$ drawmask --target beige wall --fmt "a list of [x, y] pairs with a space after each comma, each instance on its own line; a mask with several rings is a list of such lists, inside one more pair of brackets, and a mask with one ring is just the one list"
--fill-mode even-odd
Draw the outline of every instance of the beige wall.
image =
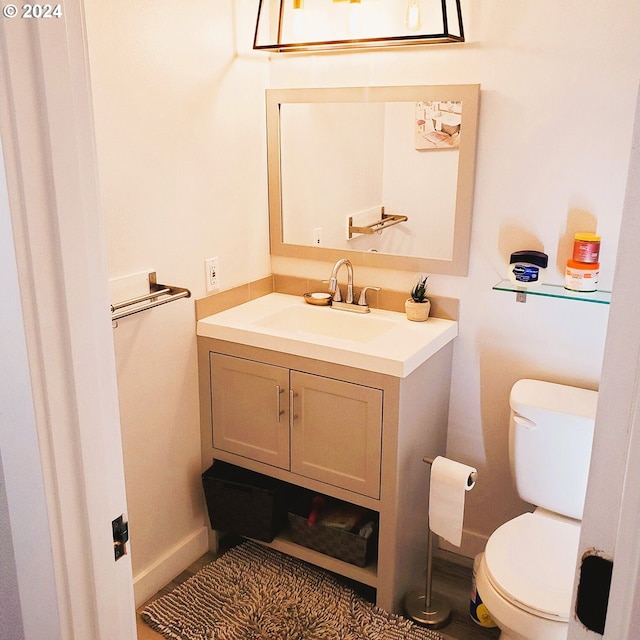
[[[468, 497], [463, 552], [472, 556], [495, 527], [526, 508], [512, 490], [508, 465], [508, 396], [511, 385], [520, 377], [533, 377], [591, 388], [598, 388], [608, 313], [606, 306], [530, 297], [526, 304], [516, 303], [513, 295], [491, 290], [506, 274], [511, 251], [533, 248], [549, 253], [548, 281], [562, 284], [562, 265], [569, 255], [574, 231], [596, 223], [602, 236], [601, 289], [611, 289], [625, 186], [640, 65], [640, 7], [633, 1], [616, 2], [614, 25], [611, 8], [593, 1], [579, 6], [555, 1], [506, 3], [495, 0], [484, 0], [464, 6], [466, 44], [392, 52], [292, 58], [280, 57], [271, 64], [271, 87], [409, 84], [481, 83], [481, 97], [476, 179], [469, 277], [431, 276], [431, 292], [461, 299], [460, 333], [455, 346], [447, 455], [478, 467], [479, 481]], [[409, 290], [415, 274], [358, 269], [355, 274], [356, 283]], [[331, 266], [274, 257], [273, 270], [327, 278]]]
[[194, 299], [205, 295], [204, 258], [219, 256], [221, 285], [224, 289], [270, 273], [266, 205], [264, 101], [268, 61], [250, 50], [255, 11], [254, 2], [204, 1], [179, 2], [86, 0], [88, 40], [91, 60], [99, 167], [106, 228], [110, 277], [115, 279], [149, 269], [156, 270], [159, 281], [191, 289], [193, 298], [121, 320], [114, 330], [134, 576], [138, 601], [159, 587], [201, 553], [206, 540], [201, 493]]
[[[631, 0], [618, 1], [614, 10], [594, 0], [581, 4], [526, 0], [516, 3], [483, 0], [463, 3], [468, 42], [464, 45], [326, 55], [269, 57], [250, 51], [255, 5], [251, 0], [178, 3], [87, 0], [88, 36], [92, 67], [98, 148], [111, 278], [154, 268], [160, 280], [191, 288], [195, 298], [204, 295], [203, 258], [219, 255], [221, 287], [227, 288], [275, 271], [326, 278], [331, 265], [280, 258], [269, 262], [263, 96], [266, 87], [410, 84], [481, 83], [482, 92], [471, 259], [469, 277], [432, 276], [431, 292], [461, 299], [460, 335], [455, 345], [448, 455], [477, 466], [481, 477], [469, 497], [464, 552], [471, 554], [496, 525], [524, 509], [510, 487], [507, 459], [508, 390], [516, 378], [530, 376], [597, 388], [608, 313], [604, 306], [534, 298], [518, 305], [510, 294], [490, 290], [505, 274], [509, 252], [525, 248], [544, 249], [550, 256], [549, 280], [561, 282], [560, 266], [569, 252], [571, 232], [595, 219], [602, 237], [602, 287], [611, 288], [640, 67], [640, 7]], [[193, 302], [191, 298], [122, 321], [115, 331], [127, 486], [133, 541], [134, 574], [143, 576], [188, 545], [202, 526]], [[407, 290], [415, 279], [413, 273], [376, 271], [356, 268], [355, 282]]]

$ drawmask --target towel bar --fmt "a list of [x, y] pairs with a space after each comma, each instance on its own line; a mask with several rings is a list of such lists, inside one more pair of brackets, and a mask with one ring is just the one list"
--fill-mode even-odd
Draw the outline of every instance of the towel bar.
[[408, 221], [408, 217], [404, 215], [392, 214], [386, 214], [384, 211], [384, 207], [381, 207], [381, 217], [377, 221], [364, 226], [353, 226], [353, 218], [351, 215], [348, 220], [348, 238], [351, 239], [355, 233], [364, 234], [373, 234], [400, 223]]
[[149, 274], [149, 285], [150, 293], [130, 299], [111, 305], [112, 322], [137, 313], [142, 312], [178, 299], [191, 297], [191, 293], [188, 289], [184, 288], [156, 283], [156, 271]]

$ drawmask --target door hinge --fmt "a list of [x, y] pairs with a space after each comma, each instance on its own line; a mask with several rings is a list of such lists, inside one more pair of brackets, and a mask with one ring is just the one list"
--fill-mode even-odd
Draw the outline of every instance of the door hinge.
[[116, 561], [126, 554], [126, 543], [129, 538], [128, 523], [124, 521], [124, 516], [122, 515], [112, 521], [112, 527], [114, 546], [114, 556]]

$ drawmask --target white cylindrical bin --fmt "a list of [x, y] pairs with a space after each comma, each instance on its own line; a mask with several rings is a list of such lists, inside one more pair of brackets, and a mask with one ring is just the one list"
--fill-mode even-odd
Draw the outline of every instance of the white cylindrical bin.
[[475, 556], [473, 565], [472, 584], [470, 599], [470, 616], [475, 623], [486, 628], [495, 628], [497, 626], [491, 615], [485, 605], [484, 605], [476, 587], [476, 576], [480, 563], [483, 554], [481, 553]]

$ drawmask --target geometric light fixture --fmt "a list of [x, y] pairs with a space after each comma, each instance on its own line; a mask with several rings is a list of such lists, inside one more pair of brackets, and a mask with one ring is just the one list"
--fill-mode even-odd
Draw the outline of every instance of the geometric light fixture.
[[385, 47], [465, 42], [460, 0], [260, 0], [259, 4], [253, 49], [280, 52], [296, 52]]

